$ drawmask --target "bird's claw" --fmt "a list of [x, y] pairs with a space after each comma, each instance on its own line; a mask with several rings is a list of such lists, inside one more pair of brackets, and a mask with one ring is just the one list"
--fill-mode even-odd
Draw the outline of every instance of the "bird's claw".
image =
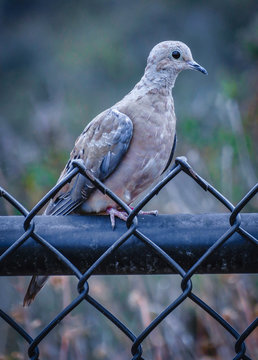
[[[115, 226], [115, 217], [117, 217], [126, 222], [128, 218], [128, 214], [124, 211], [121, 211], [115, 208], [109, 207], [108, 209], [107, 207], [106, 213], [109, 214], [111, 223], [112, 230], [114, 230]], [[158, 214], [158, 210], [142, 211], [142, 210], [137, 213], [140, 215], [153, 215], [157, 216]]]
[[109, 213], [111, 224], [112, 230], [114, 230], [115, 226], [115, 217], [117, 217], [124, 221], [127, 221], [128, 215], [125, 211], [120, 211], [115, 208], [109, 207], [106, 211], [108, 215]]
[[152, 215], [157, 216], [158, 214], [158, 210], [154, 210], [144, 211], [140, 210], [138, 214], [141, 215]]

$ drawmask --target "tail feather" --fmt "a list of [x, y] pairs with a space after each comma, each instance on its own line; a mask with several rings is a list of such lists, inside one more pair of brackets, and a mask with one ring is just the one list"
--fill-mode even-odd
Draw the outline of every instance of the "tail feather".
[[[80, 199], [72, 202], [71, 198], [67, 198], [69, 199], [62, 199], [59, 204], [59, 202], [58, 201], [58, 206], [53, 205], [53, 201], [50, 202], [46, 210], [45, 211], [44, 215], [68, 215], [74, 210], [81, 204], [84, 202]], [[48, 278], [48, 276], [38, 276], [34, 275], [31, 279], [30, 283], [24, 298], [23, 305], [24, 306], [29, 306], [46, 282]]]
[[69, 214], [74, 210], [80, 206], [83, 202], [83, 200], [71, 201], [71, 198], [69, 201], [68, 199], [65, 203], [58, 207], [53, 209], [53, 211], [48, 215], [58, 216], [62, 215], [64, 216]]
[[34, 299], [37, 294], [44, 285], [46, 282], [48, 278], [48, 276], [36, 276], [34, 275], [31, 280], [23, 301], [23, 306], [29, 306]]

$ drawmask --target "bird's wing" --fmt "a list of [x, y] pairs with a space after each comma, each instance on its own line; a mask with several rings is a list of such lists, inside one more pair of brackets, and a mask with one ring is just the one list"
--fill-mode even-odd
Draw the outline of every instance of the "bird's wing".
[[176, 133], [174, 136], [174, 139], [170, 155], [167, 163], [162, 173], [163, 174], [169, 167], [172, 161], [174, 154], [176, 146], [177, 140]]
[[[76, 159], [82, 159], [86, 168], [92, 172], [95, 177], [102, 181], [106, 179], [117, 167], [126, 153], [133, 135], [133, 124], [129, 117], [115, 109], [109, 109], [98, 116], [88, 125], [76, 141], [75, 146], [72, 152], [69, 160], [58, 181], [62, 180], [72, 169], [72, 161]], [[50, 202], [45, 212], [46, 215], [66, 215], [70, 213], [83, 203], [90, 195], [94, 188], [93, 184], [86, 178], [82, 175], [78, 174], [67, 184], [60, 190]]]

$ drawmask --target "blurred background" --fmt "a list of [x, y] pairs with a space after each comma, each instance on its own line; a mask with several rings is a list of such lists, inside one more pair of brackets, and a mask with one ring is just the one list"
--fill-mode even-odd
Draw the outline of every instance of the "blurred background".
[[[0, 184], [30, 210], [55, 183], [68, 158], [76, 138], [93, 117], [128, 93], [143, 74], [149, 52], [156, 43], [165, 40], [181, 40], [191, 48], [194, 59], [208, 70], [208, 77], [192, 71], [186, 71], [180, 75], [173, 90], [177, 120], [177, 142], [176, 156], [186, 156], [194, 169], [227, 197], [235, 205], [257, 181], [257, 139], [258, 133], [257, 110], [258, 7], [255, 1], [215, 0], [147, 1], [86, 1], [0, 0]], [[233, 341], [222, 328], [188, 300], [158, 327], [144, 344], [144, 358], [157, 360], [230, 359], [234, 357]], [[82, 303], [40, 345], [41, 359], [105, 359], [122, 360], [130, 358], [130, 342], [112, 325], [88, 305]], [[180, 293], [180, 278], [176, 276], [146, 276], [124, 277], [99, 276], [90, 279], [90, 292], [121, 319], [137, 334]], [[18, 322], [34, 335], [76, 295], [76, 281], [67, 277], [53, 278], [29, 309], [22, 308], [22, 301], [28, 278], [1, 278], [1, 308], [14, 316]], [[197, 276], [193, 278], [195, 292], [221, 314], [241, 333], [257, 315], [257, 283], [252, 275]], [[148, 204], [149, 209], [158, 209], [160, 213], [194, 213], [227, 211], [182, 173]], [[27, 359], [25, 344], [4, 322], [0, 320], [0, 360]], [[249, 354], [253, 359], [258, 357], [258, 344], [252, 334], [247, 340]], [[8, 204], [1, 199], [0, 215], [16, 214]], [[257, 211], [258, 201], [253, 199], [244, 211]]]

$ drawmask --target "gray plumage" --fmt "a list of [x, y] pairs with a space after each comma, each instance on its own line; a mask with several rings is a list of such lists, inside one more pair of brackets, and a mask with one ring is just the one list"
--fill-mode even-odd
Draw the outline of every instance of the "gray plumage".
[[[69, 160], [59, 179], [59, 182], [71, 169], [71, 162], [75, 159], [81, 159], [84, 163], [85, 167], [89, 170], [126, 203], [129, 205], [167, 169], [172, 160], [176, 142], [176, 117], [174, 109], [174, 103], [171, 91], [178, 75], [182, 70], [191, 69], [207, 74], [206, 70], [194, 61], [190, 49], [180, 41], [166, 41], [156, 45], [150, 52], [143, 77], [127, 95], [120, 101], [94, 118], [78, 138]], [[126, 215], [121, 212], [117, 204], [107, 196], [94, 188], [90, 181], [86, 179], [81, 175], [77, 175], [56, 194], [47, 207], [44, 215], [66, 215], [73, 212], [84, 214], [92, 213], [103, 214], [110, 214], [113, 227], [114, 224], [114, 215], [126, 220]], [[34, 276], [24, 299], [24, 305], [29, 304], [48, 278]]]

